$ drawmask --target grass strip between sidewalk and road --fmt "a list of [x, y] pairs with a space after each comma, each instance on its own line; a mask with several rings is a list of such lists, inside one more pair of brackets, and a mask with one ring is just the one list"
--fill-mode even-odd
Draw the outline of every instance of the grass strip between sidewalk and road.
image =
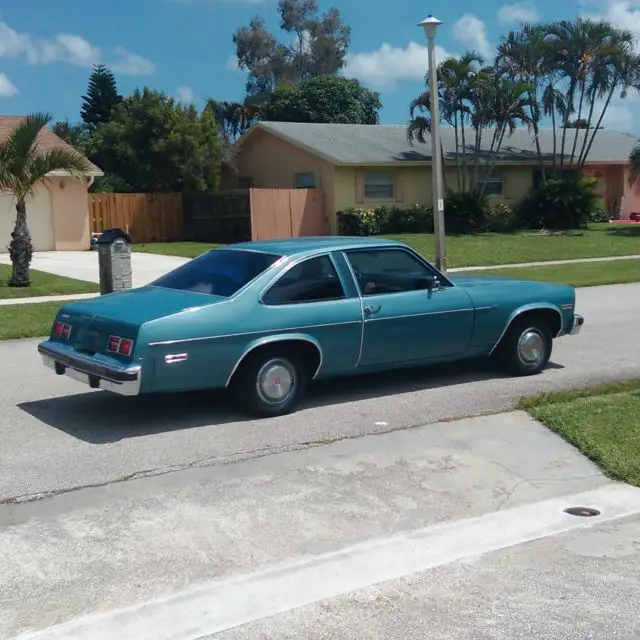
[[11, 266], [0, 264], [0, 299], [20, 298], [46, 296], [69, 295], [99, 292], [99, 284], [65, 277], [36, 270], [30, 270], [31, 283], [30, 287], [12, 287], [8, 286], [12, 270]]
[[[512, 277], [570, 284], [577, 287], [636, 282], [640, 282], [640, 259], [629, 259], [595, 263], [589, 263], [510, 269], [464, 272], [451, 275], [460, 275], [500, 277]], [[64, 304], [73, 302], [58, 302], [33, 303], [0, 305], [0, 340], [36, 337], [48, 335], [51, 325], [58, 309]]]
[[572, 444], [599, 466], [606, 475], [613, 479], [640, 486], [640, 378], [629, 381], [536, 396], [522, 399], [517, 407], [526, 411], [534, 418]]
[[623, 259], [598, 262], [498, 269], [451, 273], [453, 279], [457, 275], [501, 277], [529, 280], [537, 280], [554, 283], [571, 285], [575, 287], [585, 287], [640, 282], [640, 258]]
[[[634, 255], [640, 255], [640, 224], [617, 224], [599, 223], [589, 224], [588, 228], [569, 232], [565, 235], [545, 235], [532, 231], [519, 231], [511, 233], [482, 233], [458, 235], [448, 235], [446, 239], [448, 264], [451, 269], [473, 266], [492, 266], [506, 264]], [[193, 258], [210, 249], [222, 246], [218, 244], [197, 242], [169, 242], [163, 243], [134, 244], [133, 251]], [[433, 260], [434, 234], [399, 234], [384, 237], [406, 243], [428, 259]]]

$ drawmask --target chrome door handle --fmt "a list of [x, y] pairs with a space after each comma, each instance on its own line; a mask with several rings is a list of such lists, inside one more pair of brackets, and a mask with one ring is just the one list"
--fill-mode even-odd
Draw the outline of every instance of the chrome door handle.
[[369, 315], [371, 315], [379, 312], [381, 308], [381, 305], [368, 305], [363, 308], [364, 312]]

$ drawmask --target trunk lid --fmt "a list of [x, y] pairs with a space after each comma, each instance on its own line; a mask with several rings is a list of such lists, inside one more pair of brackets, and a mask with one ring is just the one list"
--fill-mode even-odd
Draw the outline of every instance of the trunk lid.
[[130, 361], [132, 357], [113, 353], [108, 350], [108, 343], [111, 335], [136, 341], [140, 326], [147, 322], [190, 309], [211, 305], [225, 300], [226, 298], [176, 290], [152, 287], [124, 291], [64, 305], [58, 313], [58, 320], [72, 325], [69, 340], [51, 336], [53, 340], [72, 344], [75, 350], [89, 354], [102, 353], [125, 362]]

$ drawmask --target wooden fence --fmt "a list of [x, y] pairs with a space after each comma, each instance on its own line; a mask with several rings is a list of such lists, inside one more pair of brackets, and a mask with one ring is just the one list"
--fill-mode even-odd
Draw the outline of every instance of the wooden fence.
[[89, 195], [89, 207], [92, 232], [99, 233], [109, 228], [121, 228], [129, 233], [134, 243], [179, 241], [183, 239], [183, 218], [181, 194], [169, 193], [147, 194], [143, 193], [129, 194], [116, 194], [98, 193]]
[[128, 232], [134, 243], [189, 241], [229, 243], [240, 241], [306, 236], [325, 235], [331, 233], [324, 208], [324, 196], [321, 189], [240, 189], [207, 193], [178, 194], [174, 193], [150, 194], [89, 194], [91, 231], [99, 233], [109, 228], [120, 228]]

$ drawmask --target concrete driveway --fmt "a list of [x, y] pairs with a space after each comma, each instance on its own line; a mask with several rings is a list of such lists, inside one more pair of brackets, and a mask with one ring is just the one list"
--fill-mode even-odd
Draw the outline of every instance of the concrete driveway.
[[[99, 283], [98, 258], [97, 251], [54, 251], [50, 252], [35, 252], [30, 266], [34, 269], [66, 277], [92, 282]], [[133, 287], [144, 286], [155, 279], [185, 263], [188, 259], [175, 256], [167, 256], [134, 252], [132, 252], [132, 265]], [[0, 264], [11, 264], [8, 254], [0, 254]]]

